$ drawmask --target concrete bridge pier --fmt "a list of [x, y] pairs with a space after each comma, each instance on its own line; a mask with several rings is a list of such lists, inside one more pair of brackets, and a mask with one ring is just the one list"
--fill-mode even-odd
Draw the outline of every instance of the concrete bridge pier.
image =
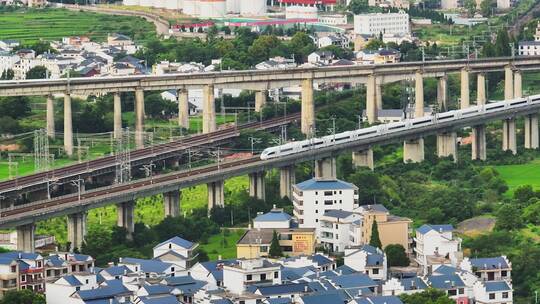
[[224, 207], [224, 182], [225, 181], [221, 180], [220, 181], [212, 182], [207, 184], [208, 200], [208, 209], [209, 211], [215, 207]]
[[469, 72], [467, 68], [462, 68], [460, 74], [461, 93], [460, 104], [460, 108], [463, 109], [468, 108], [470, 105], [470, 95], [469, 76]]
[[28, 224], [26, 225], [19, 226], [16, 228], [17, 232], [17, 250], [19, 251], [30, 252], [34, 252], [35, 250], [35, 225], [33, 224]]
[[178, 111], [178, 125], [183, 128], [188, 129], [189, 129], [189, 99], [188, 90], [186, 89], [181, 89], [177, 91]]
[[292, 185], [296, 183], [295, 174], [295, 169], [294, 164], [290, 166], [280, 168], [280, 197], [283, 198], [287, 197], [292, 200]]
[[375, 92], [376, 100], [377, 110], [379, 110], [383, 109], [382, 90], [382, 84], [380, 84], [376, 83], [375, 89], [376, 88]]
[[368, 75], [366, 87], [366, 113], [369, 124], [375, 123], [378, 119], [377, 102], [376, 90], [377, 92], [376, 85], [376, 77], [373, 75]]
[[260, 112], [267, 102], [266, 91], [256, 91], [255, 94], [255, 110], [256, 112]]
[[115, 92], [113, 95], [113, 134], [115, 139], [117, 139], [121, 138], [122, 134], [122, 114], [121, 101], [121, 97], [119, 92]]
[[521, 71], [517, 70], [515, 71], [514, 72], [514, 98], [521, 98], [523, 93], [522, 92], [522, 76]]
[[503, 121], [503, 130], [502, 147], [503, 151], [507, 151], [508, 150], [512, 151], [513, 154], [517, 154], [516, 133], [516, 122], [514, 118], [510, 118]]
[[315, 177], [317, 178], [328, 179], [334, 179], [337, 177], [336, 168], [336, 160], [333, 156], [329, 158], [325, 158], [316, 160], [315, 165]]
[[424, 100], [423, 79], [423, 74], [419, 69], [415, 74], [415, 114], [414, 118], [424, 117]]
[[172, 191], [163, 193], [164, 207], [164, 215], [165, 217], [169, 216], [173, 217], [177, 217], [181, 215], [180, 200], [181, 195], [181, 191], [179, 190], [174, 190], [176, 191]]
[[450, 132], [448, 133], [443, 133], [437, 134], [437, 153], [438, 157], [446, 157], [453, 156], [454, 162], [457, 162], [458, 155], [457, 152], [457, 136], [456, 132]]
[[136, 201], [132, 200], [118, 204], [117, 205], [117, 226], [124, 227], [127, 231], [127, 237], [128, 241], [133, 239], [134, 225], [134, 216], [135, 202]]
[[80, 213], [71, 214], [67, 216], [68, 241], [70, 242], [70, 246], [69, 250], [72, 251], [76, 248], [80, 250], [87, 232], [86, 228], [87, 214], [86, 212], [78, 212]]
[[504, 96], [505, 100], [512, 99], [514, 98], [514, 94], [513, 81], [514, 83], [513, 76], [513, 71], [511, 66], [506, 66], [505, 69], [504, 91]]
[[485, 73], [478, 73], [477, 76], [477, 105], [485, 105], [487, 100], [486, 91], [486, 84]]
[[437, 98], [438, 106], [441, 112], [446, 111], [447, 107], [448, 99], [448, 87], [447, 83], [448, 79], [447, 75], [438, 78], [437, 89]]
[[135, 92], [135, 113], [136, 117], [135, 122], [135, 142], [137, 148], [144, 148], [144, 123], [145, 109], [144, 102], [144, 90], [141, 88], [137, 88]]
[[404, 141], [403, 161], [406, 163], [409, 162], [422, 162], [424, 159], [424, 139], [422, 138], [417, 138], [419, 139], [408, 140]]
[[216, 131], [216, 119], [215, 106], [214, 89], [214, 85], [206, 85], [203, 89], [203, 133], [208, 133]]
[[71, 97], [69, 93], [64, 94], [64, 149], [65, 153], [69, 156], [73, 156], [73, 140], [72, 117], [72, 112]]
[[530, 114], [525, 117], [525, 122], [524, 126], [525, 130], [525, 140], [524, 144], [526, 149], [538, 149], [539, 147], [539, 136], [538, 115], [536, 114]]
[[51, 95], [47, 95], [46, 108], [46, 128], [47, 134], [49, 138], [54, 139], [55, 137], [55, 129], [54, 108], [54, 97]]
[[372, 171], [374, 168], [374, 164], [373, 151], [371, 148], [365, 150], [354, 152], [352, 154], [352, 161], [354, 166], [359, 167], [367, 167], [371, 169]]
[[472, 160], [486, 160], [487, 156], [486, 155], [486, 140], [485, 125], [477, 125], [479, 126], [474, 126], [472, 129], [473, 133], [472, 134]]
[[301, 130], [303, 134], [308, 135], [313, 135], [315, 128], [315, 109], [314, 102], [313, 80], [310, 78], [302, 81], [301, 104]]
[[266, 173], [263, 171], [259, 172], [257, 172], [249, 174], [249, 195], [258, 199], [265, 200], [265, 177]]

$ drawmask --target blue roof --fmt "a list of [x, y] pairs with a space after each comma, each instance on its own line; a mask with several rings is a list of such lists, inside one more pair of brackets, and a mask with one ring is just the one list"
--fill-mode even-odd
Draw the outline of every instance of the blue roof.
[[341, 210], [327, 210], [324, 214], [324, 216], [337, 218], [340, 219], [346, 218], [354, 214], [355, 213], [347, 211]]
[[200, 263], [200, 265], [204, 267], [205, 269], [209, 271], [216, 281], [223, 281], [223, 270], [220, 266], [218, 269], [218, 265], [223, 264], [225, 265], [232, 264], [236, 263], [238, 261], [235, 259], [230, 259], [226, 260], [222, 260], [210, 261]]
[[425, 289], [428, 287], [424, 281], [418, 277], [413, 277], [411, 278], [404, 278], [400, 280], [401, 283], [405, 290]]
[[403, 303], [398, 297], [394, 296], [371, 296], [369, 297], [363, 297], [358, 299], [357, 302], [359, 304], [403, 304]]
[[98, 299], [94, 300], [88, 300], [84, 301], [84, 304], [121, 304], [115, 299]]
[[486, 281], [488, 282], [484, 282], [485, 287], [487, 292], [494, 292], [511, 291], [512, 289], [508, 284], [507, 282], [503, 281]]
[[316, 266], [321, 266], [331, 264], [335, 263], [334, 262], [334, 261], [328, 258], [323, 255], [319, 254], [314, 254], [316, 255], [311, 256], [311, 259], [318, 265]]
[[292, 217], [288, 214], [280, 210], [279, 211], [273, 210], [269, 212], [258, 216], [253, 220], [255, 222], [260, 221], [273, 222], [290, 221]]
[[312, 266], [308, 266], [306, 267], [300, 267], [296, 268], [288, 267], [283, 267], [281, 271], [281, 274], [282, 280], [286, 280], [291, 281], [297, 280], [305, 276], [310, 272], [314, 274], [317, 270], [317, 269]]
[[263, 303], [270, 304], [288, 304], [292, 303], [292, 299], [288, 298], [271, 298], [263, 301]]
[[[82, 300], [108, 299], [121, 294], [130, 293], [130, 291], [123, 285], [121, 281], [115, 280], [107, 281], [106, 280], [107, 286], [102, 286], [96, 289], [86, 290], [82, 290], [76, 292]], [[116, 281], [118, 282], [111, 282]]]
[[82, 254], [77, 254], [76, 253], [69, 255], [76, 261], [80, 261], [78, 262], [92, 260], [92, 258], [91, 256]]
[[260, 294], [264, 296], [269, 296], [283, 294], [293, 294], [306, 292], [310, 292], [312, 291], [307, 283], [290, 283], [288, 284], [272, 285], [260, 286], [256, 286], [254, 292], [258, 290]]
[[168, 269], [170, 267], [174, 264], [159, 261], [157, 260], [149, 260], [133, 258], [122, 258], [121, 263], [139, 264], [141, 267], [141, 271], [145, 272], [146, 273], [162, 273]]
[[69, 275], [62, 277], [70, 286], [77, 286], [84, 285], [73, 275]]
[[471, 258], [470, 261], [472, 266], [482, 270], [489, 270], [505, 268], [509, 268], [509, 266], [506, 261], [504, 257], [493, 257], [491, 258]]
[[312, 295], [306, 296], [302, 296], [301, 298], [304, 304], [328, 304], [332, 303], [333, 304], [344, 303], [344, 299], [339, 294], [335, 293], [324, 293], [322, 294]]
[[365, 205], [361, 206], [362, 208], [367, 210], [370, 211], [372, 210], [375, 211], [388, 213], [389, 212], [388, 209], [381, 204], [373, 204], [369, 205]]
[[415, 231], [422, 233], [420, 234], [425, 234], [432, 230], [434, 230], [438, 232], [444, 232], [453, 231], [454, 229], [452, 225], [434, 225], [424, 224]]
[[294, 185], [299, 189], [303, 191], [310, 190], [340, 190], [353, 189], [357, 189], [357, 187], [350, 183], [343, 181], [335, 179], [336, 180], [322, 179], [318, 179], [314, 178]]
[[129, 268], [124, 265], [120, 266], [112, 266], [102, 270], [112, 276], [118, 276], [130, 273], [132, 273], [132, 272]]
[[175, 296], [171, 295], [163, 295], [165, 296], [153, 297], [139, 297], [140, 301], [139, 303], [144, 304], [178, 304], [180, 303]]
[[158, 285], [146, 285], [142, 287], [148, 294], [149, 295], [168, 294], [171, 292], [172, 288], [168, 286], [164, 285], [156, 284]]
[[174, 237], [159, 244], [154, 247], [155, 248], [162, 246], [168, 243], [172, 243], [183, 248], [187, 249], [191, 249], [195, 244], [195, 243], [189, 241], [177, 236]]
[[447, 275], [455, 274], [457, 271], [457, 269], [455, 267], [446, 265], [441, 265], [433, 271], [435, 273]]
[[358, 271], [356, 271], [350, 267], [346, 265], [344, 265], [337, 267], [336, 270], [339, 273], [341, 273], [341, 275], [346, 275], [355, 273]]
[[210, 300], [210, 303], [213, 304], [234, 304], [228, 299], [217, 299], [213, 300]]
[[45, 262], [49, 265], [53, 267], [61, 267], [67, 265], [67, 263], [57, 255], [51, 255], [45, 259]]
[[0, 265], [8, 265], [12, 263], [12, 262], [16, 260], [15, 259], [7, 257], [0, 257]]
[[0, 254], [0, 258], [22, 259], [31, 260], [35, 260], [39, 258], [40, 256], [39, 254], [27, 252], [17, 251], [12, 251], [10, 252], [2, 253]]
[[362, 273], [354, 273], [356, 274], [345, 275], [329, 278], [334, 284], [342, 288], [353, 288], [370, 287], [378, 285], [367, 275]]
[[465, 285], [463, 281], [461, 279], [457, 274], [453, 274], [451, 275], [433, 275], [428, 277], [428, 282], [431, 287], [438, 289], [452, 289], [458, 287], [464, 287]]

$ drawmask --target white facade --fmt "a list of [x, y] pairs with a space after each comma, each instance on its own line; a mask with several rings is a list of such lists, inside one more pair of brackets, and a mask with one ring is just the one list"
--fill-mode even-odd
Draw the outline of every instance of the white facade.
[[399, 35], [410, 34], [409, 15], [406, 13], [400, 12], [398, 13], [382, 13], [360, 14], [354, 16], [354, 30], [355, 34], [372, 35], [388, 34]]
[[482, 304], [509, 304], [513, 303], [513, 293], [512, 286], [508, 283], [503, 281], [497, 282], [487, 282], [477, 281], [473, 286], [473, 291], [475, 303]]
[[290, 6], [286, 7], [285, 12], [286, 19], [318, 19], [318, 9], [317, 7], [305, 6], [299, 6], [293, 5], [295, 6]]
[[321, 23], [331, 25], [346, 25], [347, 23], [347, 15], [343, 14], [333, 14], [329, 15], [320, 15], [317, 20]]
[[507, 9], [511, 8], [512, 4], [511, 0], [497, 0], [497, 8], [500, 9]]
[[431, 265], [438, 265], [451, 263], [456, 265], [461, 254], [461, 239], [453, 236], [453, 227], [449, 225], [424, 225], [416, 230], [416, 236], [414, 239], [416, 243], [414, 250], [416, 254], [416, 262], [424, 268], [424, 272], [428, 272], [428, 267]]
[[250, 260], [240, 260], [238, 264], [234, 265], [223, 265], [223, 285], [226, 289], [235, 294], [240, 294], [246, 290], [247, 286], [257, 283], [264, 283], [281, 284], [281, 274], [280, 265], [272, 263], [264, 259], [254, 259]]
[[198, 6], [199, 10], [197, 16], [204, 18], [213, 18], [222, 17], [226, 15], [226, 0], [200, 0], [194, 5]]
[[244, 16], [263, 16], [266, 14], [267, 8], [266, 4], [266, 0], [238, 0], [239, 2], [239, 13]]
[[535, 35], [534, 36], [534, 40], [532, 41], [520, 41], [518, 45], [518, 49], [519, 55], [524, 56], [533, 56], [540, 55], [540, 22], [538, 22]]
[[50, 282], [46, 282], [46, 304], [64, 304], [81, 303], [83, 302], [79, 299], [71, 297], [76, 291], [83, 290], [89, 290], [98, 288], [97, 277], [95, 274], [75, 274], [66, 276]]
[[344, 264], [358, 272], [364, 273], [374, 280], [386, 280], [387, 276], [387, 261], [386, 254], [380, 249], [367, 245], [359, 247], [350, 247], [345, 249]]
[[342, 210], [352, 212], [358, 203], [358, 189], [355, 185], [339, 180], [332, 180], [312, 179], [293, 186], [293, 194], [294, 214], [298, 220], [300, 228], [317, 228], [319, 225], [319, 220], [327, 210]]
[[347, 246], [351, 246], [360, 245], [360, 239], [359, 235], [361, 232], [361, 220], [362, 216], [360, 214], [338, 210], [330, 210], [322, 216], [319, 222], [319, 226], [316, 230], [316, 234], [320, 243], [328, 249], [334, 252], [343, 252]]

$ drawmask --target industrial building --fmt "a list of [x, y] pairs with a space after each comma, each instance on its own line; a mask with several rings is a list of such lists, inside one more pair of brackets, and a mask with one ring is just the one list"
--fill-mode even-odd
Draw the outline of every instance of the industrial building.
[[266, 14], [267, 6], [265, 0], [123, 0], [123, 4], [129, 6], [138, 6], [160, 8], [174, 10], [182, 10], [185, 14], [202, 18], [218, 18], [223, 17], [229, 14], [238, 14], [244, 16], [262, 16]]

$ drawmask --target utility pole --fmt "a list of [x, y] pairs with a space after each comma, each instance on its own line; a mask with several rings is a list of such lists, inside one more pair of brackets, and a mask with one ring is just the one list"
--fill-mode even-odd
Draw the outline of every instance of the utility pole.
[[262, 139], [254, 137], [249, 137], [249, 139], [251, 143], [251, 152], [252, 156], [254, 153], [254, 144], [260, 143]]
[[126, 131], [122, 130], [121, 135], [116, 140], [116, 149], [115, 153], [116, 163], [116, 183], [123, 183], [128, 182], [131, 178], [131, 173], [130, 150], [130, 138], [129, 127], [124, 130]]

